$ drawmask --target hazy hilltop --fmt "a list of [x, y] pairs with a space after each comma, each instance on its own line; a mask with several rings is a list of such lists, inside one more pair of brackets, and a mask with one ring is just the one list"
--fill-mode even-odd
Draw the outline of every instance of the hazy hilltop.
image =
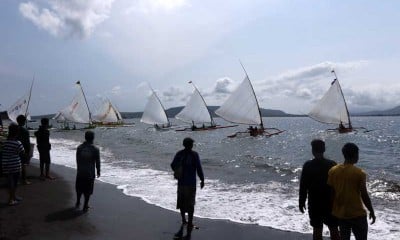
[[[385, 110], [378, 110], [365, 112], [355, 113], [350, 112], [350, 115], [355, 116], [400, 116], [400, 106], [398, 106], [393, 108]], [[261, 108], [261, 113], [263, 117], [295, 117], [308, 116], [306, 115], [289, 114], [281, 110], [267, 109]], [[183, 108], [183, 106], [178, 107], [173, 107], [166, 110], [167, 116], [170, 118], [174, 118]], [[122, 118], [139, 118], [142, 116], [143, 112], [121, 112]], [[39, 119], [43, 117], [52, 118], [55, 114], [47, 114], [43, 115], [37, 115], [32, 117], [32, 119]], [[208, 107], [213, 117], [219, 117], [215, 114], [215, 110], [220, 106], [210, 106]], [[0, 117], [3, 119], [8, 119], [7, 111], [2, 111], [4, 112], [0, 112]]]

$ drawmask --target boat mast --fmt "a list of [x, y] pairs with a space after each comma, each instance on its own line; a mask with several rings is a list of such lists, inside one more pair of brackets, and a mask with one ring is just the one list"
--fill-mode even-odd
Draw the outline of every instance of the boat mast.
[[154, 90], [151, 86], [149, 82], [147, 82], [149, 87], [154, 95], [155, 95], [156, 98], [159, 102], [167, 118], [168, 124], [168, 126], [171, 126], [171, 124], [165, 109], [161, 101], [158, 96]]
[[260, 108], [259, 105], [255, 92], [250, 80], [246, 70], [245, 70], [244, 66], [240, 60], [239, 61], [250, 83], [250, 85], [254, 95], [256, 101], [259, 114], [261, 123], [260, 125], [263, 130], [264, 128], [263, 121]]
[[75, 83], [79, 86], [84, 97], [85, 102], [89, 113], [89, 125], [93, 124], [92, 123], [92, 119], [91, 114], [88, 103], [87, 102], [86, 97], [84, 93], [83, 89], [80, 83], [80, 81], [78, 81]]
[[334, 81], [338, 81], [339, 88], [344, 101], [345, 106], [348, 118], [349, 126], [349, 128], [352, 128], [351, 119], [350, 121], [350, 116], [347, 105], [343, 92], [337, 77], [336, 73], [334, 69], [333, 68], [331, 72], [334, 74], [335, 78]]
[[211, 121], [211, 126], [215, 126], [215, 123], [213, 118], [203, 97], [200, 92], [197, 88], [195, 84], [191, 81], [190, 81], [187, 83], [194, 85], [192, 86], [196, 89], [194, 90], [197, 91], [202, 99], [204, 104], [205, 104], [206, 107], [210, 117]]
[[[32, 91], [35, 78], [35, 75], [33, 75], [33, 79], [31, 85], [29, 95], [27, 106], [24, 116], [26, 117], [24, 118], [27, 118], [28, 110], [30, 102], [31, 96]], [[27, 126], [28, 120], [27, 122], [26, 120], [26, 128]]]

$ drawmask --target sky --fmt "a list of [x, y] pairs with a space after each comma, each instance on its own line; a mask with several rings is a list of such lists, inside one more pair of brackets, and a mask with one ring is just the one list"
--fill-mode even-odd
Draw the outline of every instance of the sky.
[[96, 0], [0, 0], [0, 110], [5, 110], [28, 91], [33, 78], [35, 78], [29, 112], [33, 115], [54, 113], [68, 105], [77, 91], [75, 84], [79, 79], [90, 103], [100, 97], [107, 97], [122, 111], [142, 111], [150, 93], [149, 83], [157, 93], [166, 108], [184, 105], [194, 88], [187, 82], [192, 81], [203, 95], [208, 105], [220, 105], [246, 76], [238, 60], [243, 63], [253, 86], [261, 108], [282, 110], [288, 113], [306, 114], [328, 89], [334, 77], [330, 70], [335, 69], [351, 112], [356, 112], [390, 108], [400, 105], [400, 83], [397, 71], [400, 61], [400, 1], [392, 0], [381, 1], [357, 0], [340, 1], [316, 0]]

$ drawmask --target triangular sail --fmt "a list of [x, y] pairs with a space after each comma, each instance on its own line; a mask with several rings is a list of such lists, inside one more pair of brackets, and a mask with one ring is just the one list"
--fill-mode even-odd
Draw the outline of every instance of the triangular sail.
[[195, 88], [189, 100], [186, 105], [175, 117], [176, 118], [185, 122], [190, 123], [208, 123], [213, 126], [214, 124], [213, 120], [205, 102], [203, 98], [197, 88], [195, 86]]
[[341, 123], [346, 124], [350, 124], [350, 120], [345, 100], [338, 80], [335, 79], [328, 91], [325, 94], [318, 102], [310, 112], [308, 115], [310, 117], [317, 121], [330, 124], [339, 124]]
[[109, 99], [105, 98], [101, 99], [100, 98], [100, 102], [96, 109], [95, 113], [93, 115], [93, 119], [95, 122], [106, 123], [120, 123], [122, 122], [122, 118], [120, 113], [116, 108], [111, 102]]
[[23, 115], [26, 116], [27, 119], [30, 120], [30, 116], [28, 111], [31, 95], [32, 90], [33, 86], [33, 80], [29, 91], [19, 99], [12, 105], [11, 105], [7, 111], [8, 116], [10, 120], [16, 123], [18, 121], [16, 120], [19, 115]]
[[152, 93], [148, 100], [148, 102], [146, 103], [144, 111], [142, 117], [140, 121], [144, 123], [155, 125], [155, 124], [160, 125], [170, 125], [169, 121], [164, 108], [161, 102], [154, 91], [152, 91]]
[[214, 112], [218, 115], [224, 119], [231, 122], [244, 124], [257, 125], [261, 125], [262, 121], [258, 104], [253, 88], [247, 74], [245, 78], [242, 82], [220, 107]]
[[82, 90], [79, 82], [77, 83], [78, 87], [78, 91], [70, 104], [65, 108], [60, 111], [61, 113], [67, 121], [79, 123], [87, 123], [91, 124], [91, 115], [89, 111], [88, 105], [86, 103], [85, 97]]

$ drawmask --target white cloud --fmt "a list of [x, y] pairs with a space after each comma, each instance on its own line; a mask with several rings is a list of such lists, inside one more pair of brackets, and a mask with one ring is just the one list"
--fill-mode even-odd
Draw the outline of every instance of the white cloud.
[[111, 90], [111, 93], [114, 95], [119, 95], [121, 92], [121, 86], [117, 85], [118, 86], [114, 86]]
[[171, 86], [166, 91], [162, 92], [162, 96], [164, 101], [170, 102], [172, 101], [176, 101], [177, 98], [179, 98], [184, 95], [184, 93], [180, 88]]
[[78, 0], [46, 0], [45, 2], [41, 1], [39, 7], [39, 4], [32, 1], [28, 2], [20, 3], [19, 8], [20, 13], [26, 18], [34, 23], [39, 28], [44, 30], [57, 37], [69, 37], [82, 39], [89, 37], [97, 25], [98, 25], [108, 18], [113, 4], [114, 0], [88, 0], [84, 1]]
[[140, 0], [136, 2], [131, 6], [125, 10], [125, 14], [140, 13], [146, 14], [155, 13], [159, 11], [167, 12], [171, 12], [172, 11], [189, 5], [186, 0]]

